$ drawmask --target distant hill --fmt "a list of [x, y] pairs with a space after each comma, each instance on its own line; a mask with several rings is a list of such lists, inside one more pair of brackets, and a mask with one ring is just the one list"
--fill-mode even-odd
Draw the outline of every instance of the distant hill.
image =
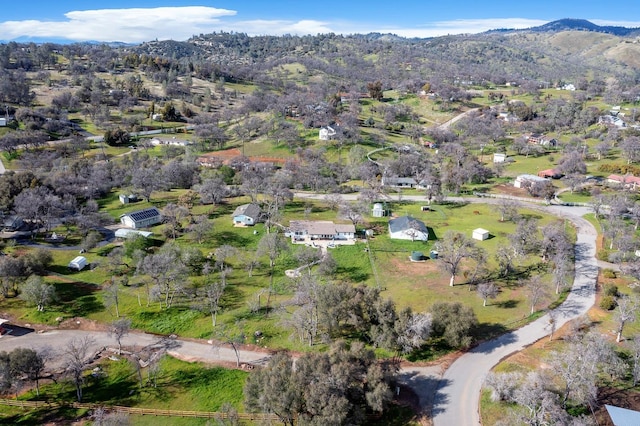
[[540, 26], [523, 29], [502, 29], [489, 31], [489, 33], [496, 32], [502, 33], [509, 32], [525, 32], [552, 33], [566, 31], [585, 31], [609, 34], [623, 37], [628, 36], [640, 35], [640, 28], [631, 28], [616, 26], [600, 26], [584, 19], [577, 19], [567, 18], [550, 22]]

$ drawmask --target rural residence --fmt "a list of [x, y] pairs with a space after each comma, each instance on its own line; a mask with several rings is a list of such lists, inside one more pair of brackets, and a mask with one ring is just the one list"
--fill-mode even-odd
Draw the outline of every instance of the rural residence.
[[293, 243], [308, 243], [314, 241], [330, 241], [341, 244], [347, 244], [355, 242], [355, 226], [352, 224], [336, 224], [331, 221], [292, 220], [288, 230], [284, 235], [291, 238]]
[[252, 204], [244, 204], [237, 207], [232, 215], [233, 221], [234, 226], [252, 226], [259, 222], [263, 221], [262, 219], [263, 213], [260, 207], [256, 204], [250, 203]]
[[389, 220], [388, 225], [390, 238], [415, 241], [417, 240], [422, 241], [427, 241], [429, 238], [429, 231], [424, 222], [421, 221], [408, 215]]

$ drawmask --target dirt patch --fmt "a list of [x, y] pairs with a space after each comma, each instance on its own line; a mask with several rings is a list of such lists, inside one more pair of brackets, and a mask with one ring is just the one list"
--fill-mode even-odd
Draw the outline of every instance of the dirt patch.
[[519, 197], [530, 197], [530, 195], [526, 189], [518, 188], [515, 187], [511, 184], [501, 184], [493, 187], [491, 192], [507, 195]]
[[388, 272], [400, 273], [404, 275], [417, 276], [423, 277], [425, 273], [437, 271], [438, 269], [436, 262], [432, 260], [427, 260], [419, 262], [413, 262], [409, 260], [409, 255], [407, 255], [406, 259], [396, 258], [391, 258], [390, 261], [393, 267], [393, 270]]
[[72, 318], [64, 320], [59, 324], [58, 328], [61, 329], [74, 330], [97, 331], [108, 331], [108, 325], [93, 320], [77, 317], [79, 318]]

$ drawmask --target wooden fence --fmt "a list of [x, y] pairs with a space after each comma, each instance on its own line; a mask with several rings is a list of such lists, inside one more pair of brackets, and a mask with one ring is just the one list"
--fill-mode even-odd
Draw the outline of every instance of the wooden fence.
[[118, 406], [109, 406], [98, 404], [72, 402], [66, 403], [62, 403], [43, 401], [25, 401], [10, 399], [0, 399], [0, 405], [4, 405], [20, 407], [24, 409], [47, 408], [52, 409], [64, 406], [83, 409], [91, 409], [104, 408], [108, 410], [113, 411], [131, 414], [173, 417], [183, 417], [213, 419], [225, 419], [231, 417], [241, 420], [252, 421], [264, 421], [269, 420], [274, 421], [278, 421], [278, 417], [274, 414], [262, 413], [235, 413], [231, 415], [229, 413], [221, 412], [190, 411], [158, 409]]

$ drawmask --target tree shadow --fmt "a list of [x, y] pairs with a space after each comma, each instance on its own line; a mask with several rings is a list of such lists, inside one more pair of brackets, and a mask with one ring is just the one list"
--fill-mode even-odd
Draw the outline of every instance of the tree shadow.
[[[473, 348], [469, 352], [473, 353], [477, 353], [486, 354], [491, 353], [497, 349], [504, 346], [511, 344], [517, 341], [517, 335], [513, 332], [503, 334], [496, 338], [492, 338], [483, 334], [482, 337], [489, 339], [484, 341]], [[506, 330], [503, 325], [498, 325], [490, 324], [487, 328], [488, 332], [497, 331], [501, 328], [503, 328], [502, 333]]]
[[472, 335], [476, 341], [485, 341], [504, 334], [508, 331], [506, 327], [502, 324], [498, 323], [480, 323], [473, 329]]
[[336, 274], [341, 275], [346, 275], [351, 281], [358, 282], [366, 281], [371, 275], [362, 271], [361, 268], [355, 267], [349, 267], [341, 266], [336, 269]]
[[450, 380], [439, 378], [436, 374], [430, 375], [421, 374], [417, 371], [412, 371], [408, 369], [399, 373], [397, 377], [399, 382], [408, 386], [415, 392], [419, 399], [419, 403], [422, 415], [431, 419], [445, 410], [449, 404], [448, 396], [441, 390], [451, 384]]
[[495, 306], [502, 309], [512, 309], [517, 308], [518, 304], [519, 305], [520, 301], [512, 299], [507, 300], [493, 303], [489, 304], [493, 306]]
[[215, 244], [219, 246], [225, 244], [231, 245], [237, 247], [245, 247], [250, 244], [252, 240], [230, 231], [222, 231], [214, 234], [213, 239], [215, 240]]
[[61, 311], [71, 315], [80, 317], [104, 310], [103, 304], [97, 299], [96, 294], [100, 289], [99, 286], [87, 283], [74, 282], [72, 283], [54, 283], [58, 300], [58, 307]]

